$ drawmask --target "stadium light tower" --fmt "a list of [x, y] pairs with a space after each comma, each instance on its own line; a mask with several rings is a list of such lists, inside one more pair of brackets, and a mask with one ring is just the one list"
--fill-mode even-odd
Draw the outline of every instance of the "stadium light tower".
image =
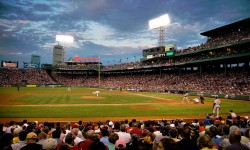
[[165, 28], [169, 23], [170, 25], [170, 21], [169, 16], [170, 15], [167, 14], [163, 15], [157, 18], [150, 20], [149, 21], [149, 29], [151, 30], [153, 29], [160, 30], [159, 36], [158, 40], [159, 46], [164, 46], [165, 44]]

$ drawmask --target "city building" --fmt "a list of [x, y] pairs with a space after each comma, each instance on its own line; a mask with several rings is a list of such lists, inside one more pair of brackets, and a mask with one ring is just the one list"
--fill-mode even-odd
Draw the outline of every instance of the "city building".
[[56, 45], [55, 47], [54, 45], [53, 54], [53, 66], [57, 65], [61, 65], [64, 64], [65, 60], [65, 51], [64, 47], [60, 45]]

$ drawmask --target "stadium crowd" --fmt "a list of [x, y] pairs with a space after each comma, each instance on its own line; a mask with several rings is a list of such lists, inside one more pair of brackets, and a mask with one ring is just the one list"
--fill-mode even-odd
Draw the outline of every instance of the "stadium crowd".
[[[162, 75], [154, 73], [146, 74], [140, 73], [142, 74], [124, 75], [107, 75], [101, 77], [101, 87], [110, 88], [134, 89], [144, 91], [166, 91], [171, 90], [190, 91], [205, 92], [215, 94], [245, 95], [250, 95], [250, 77], [248, 71], [240, 71], [236, 70], [234, 71], [228, 72], [227, 76], [225, 76], [224, 72], [219, 72], [215, 71], [207, 73], [203, 73], [201, 77], [199, 72], [191, 73], [183, 73], [183, 75], [178, 75], [174, 74], [164, 73]], [[62, 74], [57, 74], [56, 78], [62, 83], [73, 86], [78, 86], [80, 85], [90, 87], [95, 87], [99, 86], [99, 82], [97, 76], [91, 75], [87, 77], [83, 78], [82, 75]]]
[[81, 83], [84, 83], [86, 79], [87, 78], [82, 76], [84, 75], [80, 74], [81, 75], [77, 74], [69, 74], [55, 73], [56, 72], [52, 73], [53, 77], [56, 79], [58, 84], [62, 84], [70, 86], [85, 86]]
[[242, 117], [238, 116], [231, 110], [229, 114], [226, 118], [214, 118], [208, 115], [205, 119], [196, 119], [186, 122], [182, 119], [168, 120], [163, 119], [159, 121], [155, 120], [141, 120], [139, 121], [135, 119], [129, 120], [125, 119], [121, 121], [114, 122], [110, 120], [103, 122], [96, 122], [94, 123], [90, 121], [83, 123], [81, 120], [73, 123], [67, 122], [68, 123], [40, 122], [36, 121], [32, 122], [25, 120], [21, 122], [10, 121], [8, 125], [0, 123], [0, 150], [28, 150], [32, 149], [37, 150], [115, 150], [188, 150], [186, 149], [195, 150], [217, 150], [250, 150], [250, 121], [248, 116]]
[[52, 67], [56, 68], [60, 68], [62, 70], [66, 70], [77, 69], [75, 70], [80, 69], [98, 69], [99, 67], [99, 63], [97, 62], [95, 63], [83, 63], [75, 65], [56, 65]]
[[246, 29], [244, 30], [240, 30], [230, 33], [226, 35], [222, 34], [219, 36], [212, 37], [208, 38], [207, 42], [203, 44], [194, 47], [190, 47], [186, 49], [182, 49], [177, 51], [179, 53], [185, 53], [194, 51], [199, 50], [211, 48], [216, 48], [222, 46], [233, 44], [238, 43], [236, 42], [241, 42], [245, 41], [250, 40], [250, 29]]
[[109, 70], [124, 69], [130, 69], [141, 68], [143, 65], [143, 63], [137, 62], [132, 62], [128, 63], [124, 63], [111, 65], [103, 66], [102, 70]]
[[[173, 73], [161, 73], [163, 74], [155, 73], [135, 73], [131, 74], [111, 75], [102, 75], [100, 79], [101, 79], [100, 86], [104, 88], [116, 89], [121, 88], [126, 90], [131, 89], [142, 91], [151, 91], [166, 92], [171, 90], [204, 92], [214, 94], [244, 95], [250, 95], [250, 79], [249, 72], [235, 69], [235, 70], [228, 71], [227, 76], [222, 72], [217, 71], [205, 72], [200, 75], [200, 72], [184, 73], [177, 75]], [[95, 87], [99, 86], [98, 76], [95, 74], [67, 74], [52, 72], [52, 77], [44, 70], [18, 69], [0, 69], [0, 86], [9, 85], [36, 84], [36, 85], [57, 84], [63, 84], [69, 86], [78, 86]], [[56, 78], [56, 81], [52, 80]]]
[[50, 77], [46, 71], [46, 70], [25, 69], [1, 68], [0, 71], [0, 86], [8, 85], [29, 84], [56, 84], [56, 82]]

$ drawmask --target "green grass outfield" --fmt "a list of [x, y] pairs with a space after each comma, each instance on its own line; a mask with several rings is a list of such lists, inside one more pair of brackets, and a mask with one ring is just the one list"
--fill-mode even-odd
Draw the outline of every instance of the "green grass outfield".
[[[114, 90], [112, 91], [100, 89], [71, 87], [72, 91], [68, 92], [66, 87], [44, 88], [27, 88], [21, 87], [19, 92], [16, 88], [0, 88], [0, 118], [78, 118], [85, 117], [83, 118], [106, 117], [135, 117], [158, 116], [160, 117], [165, 116], [190, 116], [190, 118], [194, 118], [197, 116], [203, 116], [208, 113], [212, 113], [213, 98], [205, 98], [205, 105], [199, 104], [182, 104], [181, 102], [183, 95], [160, 93], [129, 92], [125, 91], [120, 92]], [[220, 113], [227, 116], [230, 109], [234, 110], [238, 114], [250, 114], [250, 102], [248, 101], [228, 100], [222, 99]], [[92, 92], [97, 90], [101, 91], [98, 99]], [[189, 96], [190, 100], [194, 98], [193, 96]]]

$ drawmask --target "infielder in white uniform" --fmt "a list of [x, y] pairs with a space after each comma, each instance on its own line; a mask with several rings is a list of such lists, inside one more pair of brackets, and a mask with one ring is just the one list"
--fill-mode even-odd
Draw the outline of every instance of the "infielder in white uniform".
[[189, 93], [185, 93], [187, 94], [184, 94], [184, 96], [182, 100], [182, 103], [184, 103], [184, 99], [185, 101], [186, 99], [189, 104], [189, 100], [188, 97]]
[[[219, 117], [219, 113], [220, 105], [221, 102], [216, 96], [214, 101], [213, 108], [213, 115], [217, 117], [218, 118]], [[216, 112], [216, 116], [215, 114]]]
[[193, 99], [195, 104], [198, 104], [199, 103], [199, 99], [196, 97]]
[[69, 85], [67, 91], [70, 91], [71, 93], [71, 87]]

